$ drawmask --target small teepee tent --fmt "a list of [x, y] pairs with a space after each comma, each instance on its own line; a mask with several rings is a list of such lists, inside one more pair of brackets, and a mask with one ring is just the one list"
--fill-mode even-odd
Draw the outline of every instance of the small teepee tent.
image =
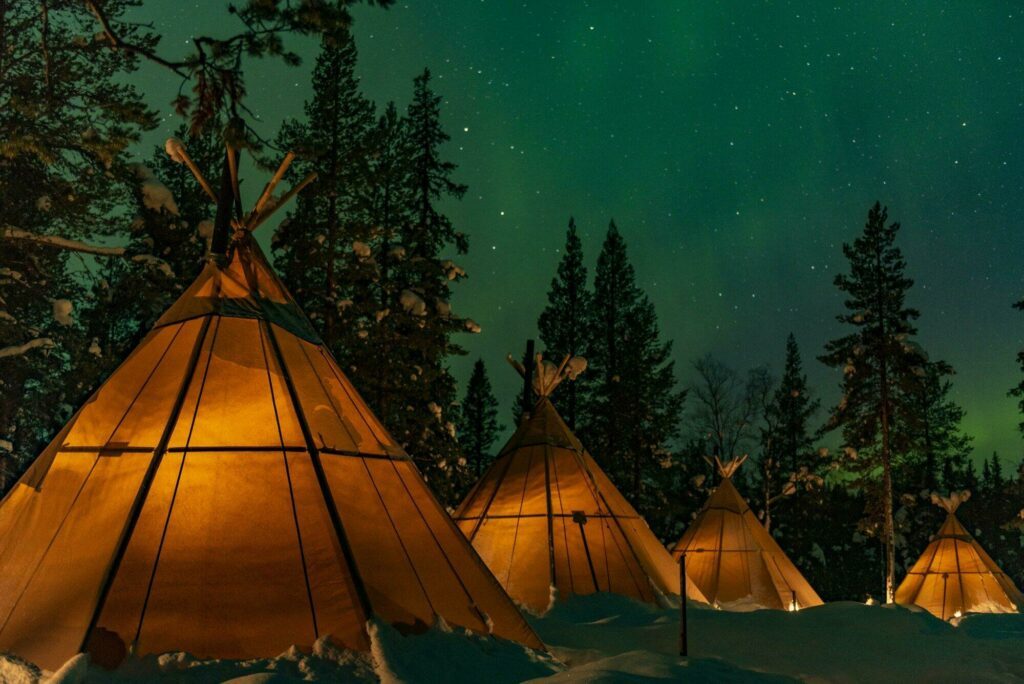
[[961, 524], [955, 513], [960, 504], [969, 498], [969, 492], [953, 492], [948, 498], [932, 494], [932, 501], [947, 511], [947, 516], [941, 528], [899, 586], [895, 596], [896, 603], [906, 605], [917, 604], [941, 619], [946, 620], [971, 612], [1002, 613], [1019, 612], [1024, 604], [1024, 597], [1012, 581]]
[[686, 574], [714, 604], [792, 610], [822, 604], [821, 599], [753, 513], [732, 482], [732, 476], [744, 461], [744, 457], [724, 463], [715, 458], [721, 481], [696, 518], [673, 549], [671, 554], [678, 560], [685, 552]]
[[[368, 650], [367, 620], [379, 619], [405, 631], [420, 631], [438, 620], [542, 649], [542, 644], [426, 486], [409, 457], [370, 412], [264, 258], [250, 233], [278, 203], [267, 202], [281, 169], [251, 214], [233, 218], [234, 236], [221, 235], [226, 252], [211, 259], [195, 282], [42, 453], [0, 504], [0, 647], [52, 670], [81, 650], [105, 665], [116, 665], [125, 655], [185, 651], [204, 658], [274, 657], [294, 644], [307, 648], [328, 634], [338, 646]], [[233, 202], [223, 183], [218, 206], [218, 231]]]
[[[537, 356], [532, 386], [539, 398], [494, 462], [455, 512], [455, 521], [511, 596], [537, 614], [548, 610], [553, 599], [598, 592], [612, 592], [655, 603], [661, 595], [680, 594], [679, 569], [666, 550], [565, 424], [548, 397], [564, 378], [573, 377], [585, 367], [583, 359], [565, 359], [559, 367]], [[703, 601], [704, 597], [688, 582], [688, 597]], [[513, 362], [523, 374], [523, 367]]]

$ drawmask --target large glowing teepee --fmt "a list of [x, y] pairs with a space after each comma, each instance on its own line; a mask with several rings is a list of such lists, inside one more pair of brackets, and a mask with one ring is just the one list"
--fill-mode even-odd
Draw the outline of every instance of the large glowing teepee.
[[[367, 408], [267, 263], [250, 234], [275, 204], [267, 202], [279, 171], [251, 215], [233, 218], [234, 239], [224, 236], [225, 255], [210, 260], [199, 277], [38, 458], [0, 504], [0, 647], [53, 670], [78, 651], [89, 651], [97, 661], [113, 666], [126, 655], [184, 651], [203, 657], [240, 658], [278, 655], [294, 643], [304, 647], [329, 634], [338, 646], [368, 649], [367, 620], [381, 619], [403, 630], [419, 631], [441, 617], [448, 623], [541, 648], [542, 644], [423, 482], [411, 460]], [[224, 220], [225, 193], [222, 189], [217, 222]]]
[[686, 574], [715, 605], [773, 608], [791, 610], [822, 604], [821, 599], [763, 526], [732, 483], [732, 476], [745, 458], [723, 463], [715, 459], [722, 480], [701, 511], [671, 552], [677, 560], [685, 553]]
[[[455, 513], [455, 521], [511, 596], [536, 613], [547, 611], [553, 599], [602, 592], [616, 593], [655, 603], [661, 596], [680, 593], [679, 568], [642, 518], [615, 487], [558, 414], [548, 397], [562, 380], [579, 372], [582, 359], [566, 359], [559, 367], [538, 357], [532, 385], [539, 398], [499, 455]], [[697, 588], [688, 582], [687, 595], [694, 600], [705, 600]]]
[[907, 605], [917, 604], [941, 619], [946, 620], [971, 612], [1002, 613], [1019, 612], [1024, 605], [1024, 597], [1012, 581], [961, 524], [955, 513], [960, 504], [969, 498], [969, 492], [955, 492], [947, 498], [932, 494], [932, 501], [947, 511], [946, 519], [936, 535], [899, 586], [895, 596], [896, 603]]

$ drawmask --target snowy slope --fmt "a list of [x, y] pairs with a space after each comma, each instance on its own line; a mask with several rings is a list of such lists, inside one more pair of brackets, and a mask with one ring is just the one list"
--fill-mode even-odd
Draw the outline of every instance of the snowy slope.
[[[339, 651], [322, 642], [308, 655], [292, 650], [278, 658], [248, 661], [201, 661], [180, 653], [139, 659], [112, 673], [89, 668], [84, 680], [102, 682], [232, 682], [239, 684], [306, 681], [463, 682], [636, 682], [663, 679], [701, 682], [794, 681], [821, 682], [1001, 682], [1024, 681], [1024, 615], [971, 615], [954, 628], [924, 612], [851, 603], [836, 603], [792, 613], [769, 611], [733, 613], [692, 605], [689, 612], [691, 658], [678, 658], [678, 611], [656, 608], [611, 595], [574, 598], [555, 607], [546, 617], [529, 619], [550, 649], [550, 654], [535, 653], [511, 643], [473, 635], [441, 625], [420, 636], [404, 637], [387, 625], [371, 624], [372, 652], [367, 654]], [[0, 656], [0, 681], [34, 684], [40, 675], [33, 667]], [[69, 663], [63, 683], [81, 681], [81, 663]]]
[[[1024, 681], [1024, 615], [974, 615], [964, 618], [956, 628], [922, 611], [840, 602], [792, 613], [767, 610], [737, 613], [692, 606], [688, 612], [690, 665], [694, 681], [762, 681], [757, 676], [769, 674], [805, 681], [860, 682], [868, 681], [989, 682]], [[677, 612], [652, 608], [613, 596], [569, 600], [533, 624], [554, 655], [570, 668], [559, 677], [573, 675], [572, 681], [598, 682], [619, 681], [614, 675], [650, 676], [651, 669], [681, 678], [687, 671], [679, 669]], [[716, 666], [733, 665], [716, 672]]]

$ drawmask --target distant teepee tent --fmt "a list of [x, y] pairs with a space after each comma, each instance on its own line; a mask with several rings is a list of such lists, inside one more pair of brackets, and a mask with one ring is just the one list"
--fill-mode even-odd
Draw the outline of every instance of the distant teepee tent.
[[763, 526], [732, 483], [732, 476], [746, 458], [724, 462], [715, 459], [722, 480], [696, 518], [673, 549], [672, 554], [677, 560], [686, 552], [686, 574], [715, 605], [744, 604], [748, 606], [792, 610], [822, 604], [821, 599]]
[[1002, 613], [1019, 612], [1024, 604], [1024, 597], [1011, 580], [968, 532], [956, 517], [955, 512], [961, 503], [969, 498], [969, 492], [953, 492], [948, 498], [933, 493], [932, 501], [947, 511], [947, 518], [936, 535], [899, 586], [895, 596], [896, 603], [906, 605], [917, 604], [941, 619], [946, 620], [971, 612]]
[[[94, 660], [113, 666], [127, 655], [184, 651], [203, 657], [240, 658], [275, 656], [294, 644], [306, 647], [328, 634], [338, 646], [368, 650], [367, 621], [378, 618], [405, 631], [423, 629], [438, 620], [542, 649], [542, 644], [426, 486], [409, 457], [370, 412], [264, 258], [250, 233], [279, 202], [267, 202], [280, 171], [250, 215], [233, 218], [234, 237], [221, 236], [226, 253], [213, 256], [197, 279], [126, 360], [97, 391], [0, 502], [0, 647], [53, 670], [78, 651], [91, 651]], [[234, 202], [223, 183], [218, 210], [219, 225]]]
[[[585, 360], [567, 357], [558, 367], [538, 356], [532, 386], [539, 398], [486, 473], [459, 507], [454, 519], [511, 597], [535, 612], [546, 612], [553, 599], [599, 592], [613, 592], [649, 602], [680, 591], [679, 568], [636, 511], [619, 492], [559, 416], [548, 397], [563, 379], [573, 377], [585, 367]], [[688, 582], [688, 597], [703, 601], [704, 597]]]

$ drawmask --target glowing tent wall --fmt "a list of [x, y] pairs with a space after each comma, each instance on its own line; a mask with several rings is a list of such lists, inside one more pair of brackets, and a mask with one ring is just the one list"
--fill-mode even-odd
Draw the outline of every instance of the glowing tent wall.
[[[511, 596], [537, 613], [549, 609], [552, 586], [561, 598], [600, 591], [618, 593], [652, 603], [662, 594], [679, 594], [679, 568], [642, 519], [601, 470], [560, 418], [548, 398], [542, 398], [453, 516], [459, 526]], [[689, 597], [704, 600], [696, 588], [688, 585]]]
[[1006, 613], [1019, 612], [1024, 603], [1024, 597], [1012, 581], [961, 524], [954, 513], [950, 512], [939, 531], [898, 587], [895, 597], [896, 603], [907, 605], [915, 604], [924, 608], [940, 619], [947, 620], [971, 612]]
[[307, 647], [325, 634], [344, 647], [368, 649], [365, 621], [372, 615], [406, 630], [420, 630], [442, 616], [448, 623], [542, 647], [539, 640], [427, 488], [408, 456], [377, 421], [319, 341], [253, 244], [245, 242], [225, 268], [211, 264], [125, 362], [92, 397], [0, 503], [0, 647], [53, 670], [79, 650], [88, 649], [98, 661], [115, 665], [130, 647], [138, 654], [185, 650], [201, 657], [240, 658], [277, 655], [293, 644]]
[[686, 573], [712, 602], [719, 604], [746, 602], [755, 606], [788, 610], [822, 604], [821, 599], [763, 526], [740, 495], [729, 477], [724, 478], [696, 518], [672, 550], [673, 557], [677, 559], [686, 551]]

